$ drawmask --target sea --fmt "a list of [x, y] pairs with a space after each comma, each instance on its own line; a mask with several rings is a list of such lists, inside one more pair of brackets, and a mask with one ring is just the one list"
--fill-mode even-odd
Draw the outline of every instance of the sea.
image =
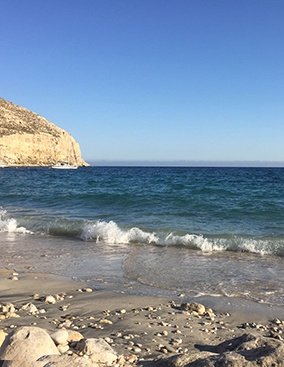
[[70, 277], [87, 282], [96, 289], [121, 291], [136, 294], [169, 295], [185, 294], [192, 296], [233, 297], [271, 305], [284, 305], [284, 168], [189, 167], [88, 167], [75, 170], [58, 170], [46, 168], [0, 168], [0, 266], [27, 272], [45, 272]]

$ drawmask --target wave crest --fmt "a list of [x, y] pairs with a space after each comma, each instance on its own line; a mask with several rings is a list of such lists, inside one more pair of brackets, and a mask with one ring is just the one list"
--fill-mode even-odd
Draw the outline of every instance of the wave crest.
[[270, 254], [284, 257], [284, 239], [258, 239], [235, 236], [208, 238], [203, 235], [192, 234], [176, 235], [172, 233], [165, 235], [161, 234], [159, 235], [154, 232], [147, 232], [135, 227], [128, 229], [122, 229], [113, 221], [97, 221], [94, 223], [90, 223], [85, 226], [81, 234], [80, 238], [85, 241], [94, 241], [98, 243], [119, 244], [128, 244], [132, 243], [149, 244], [164, 246], [182, 246], [187, 248], [200, 250], [206, 253], [221, 251], [236, 251], [254, 253], [262, 255]]
[[24, 227], [18, 227], [16, 219], [12, 218], [9, 218], [7, 215], [7, 211], [3, 209], [0, 209], [0, 232], [17, 233], [27, 233], [31, 234], [34, 233], [28, 230]]
[[154, 244], [158, 242], [158, 238], [155, 233], [144, 232], [144, 231], [136, 227], [134, 227], [128, 230], [123, 230], [119, 228], [117, 224], [113, 221], [108, 222], [104, 221], [98, 221], [94, 223], [86, 225], [81, 235], [81, 239], [88, 241], [94, 240], [97, 242], [101, 242], [118, 244], [139, 243], [154, 243]]
[[284, 256], [284, 239], [258, 239], [235, 236], [208, 238], [203, 235], [192, 234], [176, 235], [172, 233], [165, 235], [161, 234], [159, 235], [154, 232], [147, 232], [135, 227], [128, 229], [122, 229], [113, 221], [97, 221], [94, 223], [90, 223], [85, 226], [81, 234], [80, 238], [85, 241], [91, 241], [115, 244], [128, 244], [132, 243], [149, 244], [164, 246], [181, 246], [202, 251], [206, 253], [221, 251], [236, 251], [254, 253], [262, 255], [271, 255]]

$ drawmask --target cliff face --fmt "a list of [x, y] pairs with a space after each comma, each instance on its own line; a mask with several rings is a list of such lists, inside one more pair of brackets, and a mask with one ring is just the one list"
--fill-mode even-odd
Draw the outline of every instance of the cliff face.
[[24, 108], [0, 98], [0, 164], [22, 166], [51, 166], [56, 164], [65, 162], [72, 165], [85, 166], [89, 165], [82, 159], [79, 145], [71, 135], [47, 120], [43, 117]]

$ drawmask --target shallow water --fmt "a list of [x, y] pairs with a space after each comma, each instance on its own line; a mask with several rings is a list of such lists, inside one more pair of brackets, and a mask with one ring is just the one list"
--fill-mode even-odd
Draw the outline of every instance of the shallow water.
[[284, 282], [284, 168], [153, 168], [99, 167], [67, 171], [60, 171], [49, 169], [0, 169], [0, 228], [1, 264], [24, 270], [50, 272], [88, 280], [94, 285], [102, 289], [123, 289], [128, 291], [164, 294], [184, 292], [193, 296], [203, 294], [235, 296], [273, 304], [283, 304], [284, 298], [283, 286]]

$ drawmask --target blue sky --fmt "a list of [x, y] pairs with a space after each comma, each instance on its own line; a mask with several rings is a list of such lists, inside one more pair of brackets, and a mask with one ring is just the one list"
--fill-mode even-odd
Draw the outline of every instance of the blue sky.
[[0, 96], [37, 112], [70, 132], [79, 141], [84, 157], [88, 160], [210, 160], [284, 161], [283, 137], [284, 129], [284, 1], [279, 0], [50, 0], [2, 0], [0, 18]]

